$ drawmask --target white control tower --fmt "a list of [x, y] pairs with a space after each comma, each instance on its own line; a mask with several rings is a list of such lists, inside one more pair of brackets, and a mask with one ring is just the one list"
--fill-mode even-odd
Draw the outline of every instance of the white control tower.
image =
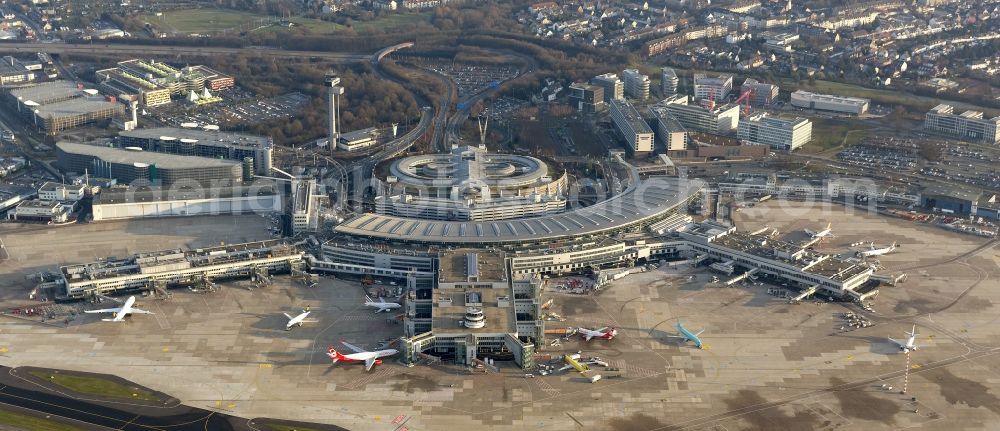
[[340, 135], [338, 127], [339, 112], [338, 99], [344, 94], [345, 89], [339, 86], [340, 82], [340, 78], [334, 74], [328, 73], [326, 76], [325, 82], [328, 89], [328, 120], [329, 130], [328, 143], [331, 153], [335, 152]]

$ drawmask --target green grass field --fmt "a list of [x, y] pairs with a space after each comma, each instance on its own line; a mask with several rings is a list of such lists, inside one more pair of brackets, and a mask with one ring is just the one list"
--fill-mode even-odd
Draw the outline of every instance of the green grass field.
[[[147, 16], [143, 18], [164, 30], [172, 30], [182, 33], [190, 33], [209, 34], [225, 31], [252, 30], [262, 26], [261, 31], [284, 31], [282, 27], [267, 25], [276, 18], [242, 11], [215, 9], [186, 9], [163, 12], [161, 17]], [[335, 23], [315, 19], [299, 17], [286, 18], [300, 27], [316, 33], [330, 33], [345, 28]]]
[[92, 377], [52, 373], [41, 371], [31, 371], [30, 374], [38, 378], [46, 380], [74, 392], [84, 394], [117, 398], [151, 401], [162, 401], [159, 397], [148, 391], [127, 386], [117, 382], [98, 377]]
[[826, 152], [848, 147], [856, 144], [872, 133], [871, 131], [865, 124], [859, 123], [854, 123], [844, 120], [837, 120], [831, 119], [818, 118], [813, 119], [812, 140], [797, 151], [809, 154], [813, 154]]
[[17, 429], [22, 429], [26, 431], [83, 431], [83, 429], [78, 427], [46, 419], [6, 410], [0, 409], [0, 424]]

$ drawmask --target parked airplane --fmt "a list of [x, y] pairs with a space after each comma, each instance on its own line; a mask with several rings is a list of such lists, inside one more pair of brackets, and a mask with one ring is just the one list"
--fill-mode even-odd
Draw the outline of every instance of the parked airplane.
[[828, 223], [825, 229], [818, 232], [815, 232], [809, 229], [804, 229], [805, 233], [809, 235], [811, 239], [819, 239], [827, 237], [835, 237], [832, 233], [832, 223]]
[[691, 341], [697, 349], [702, 349], [702, 342], [698, 336], [704, 332], [704, 328], [696, 333], [691, 333], [690, 331], [683, 327], [682, 323], [679, 320], [675, 327], [681, 335], [685, 341]]
[[380, 358], [395, 355], [399, 351], [395, 349], [385, 349], [374, 351], [368, 351], [341, 340], [343, 345], [356, 352], [351, 354], [344, 355], [339, 352], [332, 346], [329, 347], [326, 354], [330, 357], [333, 363], [342, 362], [352, 363], [357, 362], [364, 363], [366, 371], [370, 371], [373, 366], [383, 364]]
[[307, 309], [303, 309], [301, 314], [296, 316], [292, 316], [286, 313], [282, 313], [288, 320], [286, 327], [286, 331], [291, 329], [294, 326], [302, 326], [303, 323], [310, 322], [314, 322], [314, 320], [305, 320], [311, 312]]
[[906, 333], [908, 337], [905, 342], [900, 340], [896, 340], [892, 338], [888, 338], [890, 342], [896, 344], [902, 352], [906, 353], [910, 351], [914, 351], [918, 349], [918, 347], [915, 343], [916, 336], [918, 335], [915, 330], [915, 324], [910, 331]]
[[585, 341], [589, 341], [594, 338], [599, 338], [607, 340], [610, 340], [617, 336], [617, 331], [615, 328], [605, 327], [594, 330], [586, 329], [588, 328], [578, 328], [578, 333], [585, 338]]
[[890, 246], [881, 248], [876, 248], [872, 242], [870, 245], [870, 250], [859, 251], [858, 253], [859, 257], [867, 257], [882, 256], [890, 253], [895, 250], [898, 246], [896, 242], [893, 242]]
[[399, 303], [387, 302], [381, 297], [376, 301], [366, 295], [365, 297], [366, 301], [364, 305], [370, 307], [376, 307], [376, 313], [385, 311], [387, 312], [394, 309], [400, 308], [401, 306]]
[[136, 296], [130, 296], [121, 307], [115, 308], [92, 310], [86, 310], [85, 313], [114, 313], [114, 317], [110, 319], [101, 319], [104, 321], [121, 322], [128, 314], [153, 314], [152, 312], [135, 308], [133, 306], [136, 300]]

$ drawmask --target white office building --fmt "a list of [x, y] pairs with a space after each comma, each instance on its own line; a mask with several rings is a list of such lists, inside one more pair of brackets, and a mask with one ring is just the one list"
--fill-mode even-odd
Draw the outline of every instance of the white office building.
[[869, 107], [870, 101], [869, 99], [820, 94], [799, 90], [791, 93], [791, 104], [796, 107], [817, 110], [836, 112], [859, 115], [866, 113]]
[[976, 111], [966, 111], [961, 114], [955, 114], [953, 106], [946, 104], [939, 104], [926, 113], [925, 120], [925, 128], [931, 131], [955, 136], [965, 140], [995, 144], [1000, 142], [1000, 135], [996, 132], [1000, 126], [1000, 116], [989, 119], [985, 118], [982, 112]]
[[705, 74], [694, 74], [694, 91], [696, 99], [710, 99], [722, 103], [729, 95], [733, 88], [733, 75], [721, 74], [715, 77], [709, 77]]
[[643, 101], [649, 99], [650, 83], [649, 77], [641, 73], [636, 69], [627, 69], [623, 71], [624, 83], [624, 91], [627, 96], [633, 99]]
[[679, 79], [674, 69], [669, 67], [663, 67], [661, 73], [661, 91], [664, 96], [676, 95], [679, 84]]
[[653, 118], [657, 140], [662, 143], [667, 151], [683, 150], [687, 148], [687, 132], [683, 125], [673, 116], [665, 106], [660, 105], [649, 108], [649, 116]]
[[648, 125], [631, 103], [624, 101], [615, 100], [611, 102], [611, 116], [619, 130], [627, 142], [633, 153], [638, 154], [648, 153], [653, 151], [653, 142], [654, 134]]
[[703, 104], [688, 105], [688, 96], [682, 95], [676, 95], [665, 99], [661, 103], [686, 129], [716, 134], [728, 134], [735, 131], [738, 127], [740, 119], [740, 110], [738, 105], [732, 104], [719, 105], [703, 100]]
[[738, 129], [738, 139], [754, 144], [767, 145], [775, 150], [790, 152], [809, 142], [812, 136], [812, 124], [810, 120], [803, 118], [788, 119], [773, 117], [760, 113], [741, 120]]
[[624, 99], [624, 82], [614, 73], [607, 73], [602, 75], [599, 75], [591, 79], [590, 84], [604, 88], [603, 99], [605, 103], [610, 103], [611, 100], [620, 100]]

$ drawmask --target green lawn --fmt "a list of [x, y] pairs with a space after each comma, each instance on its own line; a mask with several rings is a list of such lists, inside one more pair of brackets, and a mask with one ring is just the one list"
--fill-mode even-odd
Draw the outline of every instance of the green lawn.
[[78, 427], [34, 416], [0, 409], [0, 424], [18, 429], [22, 429], [26, 431], [83, 431], [83, 429]]
[[184, 33], [211, 33], [238, 28], [243, 25], [261, 17], [247, 12], [216, 9], [184, 9], [163, 12], [161, 16], [144, 16], [147, 21], [165, 30], [172, 29]]
[[821, 153], [851, 146], [859, 142], [866, 137], [871, 134], [870, 128], [866, 125], [862, 123], [851, 122], [847, 120], [838, 120], [832, 119], [819, 118], [813, 119], [812, 140], [797, 151], [809, 154]]
[[161, 398], [146, 390], [130, 387], [104, 378], [53, 373], [41, 371], [31, 371], [30, 374], [38, 378], [46, 380], [74, 392], [85, 394], [109, 397], [150, 401], [161, 401]]

